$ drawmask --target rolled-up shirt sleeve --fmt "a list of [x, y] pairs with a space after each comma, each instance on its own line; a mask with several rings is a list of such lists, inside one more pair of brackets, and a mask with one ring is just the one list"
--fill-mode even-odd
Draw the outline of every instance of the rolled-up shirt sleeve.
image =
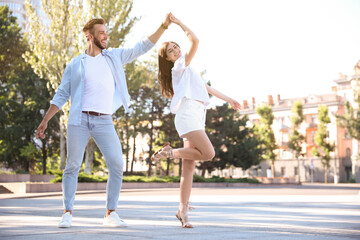
[[60, 110], [64, 104], [69, 100], [71, 93], [71, 81], [70, 83], [71, 75], [71, 64], [69, 63], [66, 67], [64, 73], [62, 77], [61, 83], [57, 90], [55, 95], [50, 103], [56, 105]]
[[120, 57], [122, 64], [125, 64], [131, 62], [140, 56], [144, 54], [152, 48], [155, 44], [150, 41], [149, 38], [147, 38], [142, 40], [141, 40], [135, 44], [135, 46], [131, 48], [118, 48], [117, 51]]

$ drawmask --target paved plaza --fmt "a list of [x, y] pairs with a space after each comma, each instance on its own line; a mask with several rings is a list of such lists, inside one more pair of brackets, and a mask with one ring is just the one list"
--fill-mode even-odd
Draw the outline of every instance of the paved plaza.
[[25, 197], [0, 194], [0, 239], [87, 239], [186, 239], [250, 239], [279, 240], [288, 239], [315, 240], [360, 239], [360, 185], [344, 185], [261, 186], [234, 188], [194, 188], [191, 201], [196, 209], [190, 213], [190, 219], [196, 228], [192, 229], [182, 229], [179, 222], [175, 217], [178, 204], [178, 189], [131, 189], [123, 190], [120, 196], [118, 213], [128, 224], [128, 228], [104, 228], [101, 223], [104, 213], [105, 191], [77, 195], [73, 217], [73, 224], [71, 228], [65, 229], [56, 228], [62, 212], [62, 198], [59, 193], [52, 196], [48, 194], [29, 195]]

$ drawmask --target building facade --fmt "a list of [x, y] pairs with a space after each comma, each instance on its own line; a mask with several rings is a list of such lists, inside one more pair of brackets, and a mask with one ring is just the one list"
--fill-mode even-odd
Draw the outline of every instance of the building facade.
[[[355, 107], [354, 92], [360, 74], [356, 74], [351, 76], [340, 74], [339, 79], [335, 80], [336, 86], [332, 87], [332, 91], [328, 94], [318, 95], [311, 95], [301, 98], [285, 99], [281, 99], [279, 94], [276, 98], [268, 96], [267, 102], [261, 102], [257, 103], [253, 97], [250, 103], [246, 100], [243, 101], [241, 113], [248, 115], [251, 123], [254, 124], [258, 122], [260, 118], [256, 111], [256, 107], [266, 104], [271, 105], [275, 119], [272, 126], [279, 149], [276, 150], [277, 158], [275, 162], [275, 177], [300, 177], [301, 182], [324, 182], [324, 168], [319, 158], [313, 156], [312, 149], [315, 148], [314, 137], [318, 127], [318, 105], [327, 105], [331, 122], [328, 126], [328, 141], [335, 144], [336, 150], [331, 154], [330, 167], [328, 170], [328, 182], [348, 182], [354, 180], [360, 183], [360, 177], [359, 142], [347, 135], [345, 130], [337, 125], [335, 114], [343, 115], [345, 112], [345, 104], [347, 100]], [[291, 109], [295, 101], [300, 101], [303, 105], [303, 112], [305, 119], [299, 128], [299, 132], [304, 135], [306, 140], [302, 145], [302, 151], [305, 155], [298, 160], [296, 159], [294, 154], [288, 147], [289, 137], [291, 125]], [[235, 168], [219, 171], [215, 171], [212, 175], [228, 176], [237, 177], [260, 176], [264, 177], [269, 176], [270, 161], [264, 161], [259, 165], [245, 171]]]

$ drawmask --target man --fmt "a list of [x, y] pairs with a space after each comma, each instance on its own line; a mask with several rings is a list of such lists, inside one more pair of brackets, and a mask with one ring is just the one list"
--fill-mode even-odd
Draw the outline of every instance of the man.
[[84, 53], [71, 60], [65, 69], [60, 85], [45, 116], [36, 131], [36, 137], [44, 138], [48, 122], [71, 97], [71, 107], [68, 120], [67, 139], [67, 162], [62, 181], [64, 213], [58, 227], [71, 227], [73, 205], [77, 186], [77, 180], [85, 149], [91, 135], [104, 156], [109, 172], [107, 188], [106, 214], [104, 218], [104, 226], [123, 227], [128, 225], [115, 213], [117, 205], [123, 177], [123, 163], [121, 146], [113, 124], [111, 115], [122, 105], [127, 113], [130, 100], [127, 87], [123, 65], [132, 61], [152, 48], [170, 24], [169, 14], [167, 14], [165, 20], [157, 30], [145, 40], [141, 40], [132, 48], [123, 48], [105, 49], [108, 38], [104, 19], [93, 19], [86, 23], [83, 30], [87, 38], [88, 47]]

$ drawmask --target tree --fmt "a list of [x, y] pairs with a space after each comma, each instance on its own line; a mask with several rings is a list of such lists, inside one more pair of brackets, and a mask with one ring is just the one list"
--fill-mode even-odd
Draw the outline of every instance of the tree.
[[301, 102], [299, 101], [295, 101], [292, 107], [291, 126], [291, 130], [289, 138], [288, 147], [292, 150], [293, 150], [296, 160], [297, 158], [298, 164], [298, 181], [300, 184], [300, 164], [299, 157], [304, 155], [304, 153], [302, 153], [302, 143], [304, 142], [305, 138], [298, 130], [301, 124], [304, 120], [303, 110], [303, 106]]
[[165, 112], [168, 111], [169, 101], [170, 100], [163, 97], [160, 92], [160, 87], [157, 81], [157, 77], [158, 67], [156, 59], [157, 59], [157, 56], [153, 54], [151, 59], [143, 62], [140, 70], [142, 80], [140, 88], [136, 91], [139, 91], [137, 102], [141, 104], [142, 113], [141, 114], [141, 125], [139, 131], [144, 135], [148, 135], [150, 138], [148, 145], [149, 145], [149, 152], [147, 162], [149, 166], [148, 171], [148, 176], [151, 176], [152, 162], [150, 158], [154, 151], [153, 151], [155, 140], [159, 135], [160, 128], [161, 127], [157, 124], [161, 122]]
[[168, 99], [164, 98], [160, 93], [159, 86], [154, 84], [155, 82], [143, 87], [144, 94], [142, 102], [143, 101], [147, 110], [146, 115], [147, 113], [148, 123], [144, 129], [144, 132], [150, 136], [149, 145], [149, 156], [147, 160], [149, 167], [148, 172], [148, 176], [151, 176], [152, 162], [150, 158], [154, 151], [153, 151], [155, 140], [159, 135], [160, 125], [155, 124], [160, 123], [165, 111], [167, 111], [168, 105], [169, 107]]
[[276, 144], [275, 140], [275, 136], [272, 127], [274, 117], [271, 106], [265, 105], [264, 105], [257, 108], [256, 109], [257, 114], [260, 116], [260, 123], [256, 125], [255, 126], [255, 132], [257, 136], [258, 136], [260, 140], [261, 138], [262, 146], [265, 150], [265, 152], [262, 156], [264, 160], [270, 160], [271, 164], [271, 168], [272, 176], [275, 177], [275, 170], [274, 163], [276, 159], [276, 155], [274, 152], [278, 147]]
[[150, 157], [152, 154], [155, 140], [159, 132], [159, 126], [155, 125], [162, 119], [164, 112], [167, 108], [169, 102], [170, 101], [161, 96], [157, 82], [156, 83], [157, 64], [155, 60], [155, 56], [152, 56], [152, 59], [142, 62], [135, 61], [126, 65], [125, 71], [128, 84], [128, 88], [131, 99], [131, 104], [130, 111], [124, 115], [123, 110], [117, 111], [115, 115], [115, 121], [118, 128], [119, 136], [125, 144], [122, 145], [122, 150], [126, 157], [126, 170], [128, 172], [130, 148], [130, 139], [133, 139], [132, 153], [133, 157], [131, 164], [131, 169], [133, 169], [134, 162], [136, 159], [136, 138], [140, 133], [143, 137], [147, 135], [150, 137], [149, 146], [149, 157], [147, 161], [149, 165], [149, 170], [148, 175], [151, 175], [152, 164]]
[[[57, 129], [53, 122], [49, 124], [52, 128], [46, 138], [39, 142], [34, 141], [34, 130], [33, 121], [34, 117], [41, 118], [41, 109], [49, 108], [49, 103], [45, 99], [49, 98], [45, 80], [38, 77], [32, 70], [30, 65], [26, 63], [22, 56], [28, 49], [27, 40], [23, 38], [20, 28], [16, 22], [16, 18], [12, 16], [7, 6], [0, 6], [0, 22], [2, 27], [0, 29], [0, 65], [5, 67], [0, 68], [0, 116], [1, 120], [0, 129], [0, 140], [2, 143], [0, 146], [0, 161], [4, 163], [6, 167], [14, 168], [14, 170], [21, 169], [26, 172], [35, 169], [35, 166], [40, 166], [45, 175], [47, 159], [57, 149], [47, 148], [50, 141], [57, 141], [57, 137], [55, 133]], [[36, 159], [42, 158], [41, 163]]]
[[203, 161], [196, 167], [202, 170], [201, 176], [205, 176], [205, 171], [211, 172], [217, 168], [221, 170], [230, 166], [241, 167], [244, 171], [252, 166], [259, 164], [263, 150], [261, 147], [261, 142], [254, 133], [253, 127], [247, 127], [248, 118], [246, 115], [241, 116], [227, 104], [211, 109], [207, 110], [206, 131], [215, 149], [215, 158], [211, 161]]
[[[157, 140], [155, 142], [156, 148], [158, 149], [165, 144], [165, 143], [170, 142], [172, 147], [175, 148], [179, 148], [183, 147], [183, 142], [180, 137], [179, 137], [174, 124], [174, 119], [175, 115], [169, 112], [169, 113], [163, 115], [161, 119], [161, 124], [160, 129]], [[173, 162], [174, 161], [167, 157], [166, 162], [166, 168], [165, 173], [168, 177], [170, 173], [170, 167]], [[181, 161], [179, 163], [179, 170], [182, 168]]]
[[22, 67], [24, 62], [22, 58], [22, 55], [26, 49], [26, 43], [24, 42], [22, 34], [20, 32], [21, 29], [16, 22], [16, 17], [12, 16], [8, 6], [0, 6], [0, 42], [1, 40], [0, 49], [0, 62], [1, 66], [0, 71], [0, 79], [3, 83], [12, 77], [15, 77], [17, 70]]
[[[118, 46], [123, 43], [124, 39], [137, 19], [129, 16], [132, 6], [132, 0], [101, 0], [103, 1], [89, 0], [84, 1], [80, 0], [54, 0], [42, 1], [40, 13], [35, 10], [31, 5], [30, 0], [26, 0], [26, 7], [28, 24], [27, 25], [30, 38], [30, 50], [26, 52], [26, 58], [38, 75], [42, 78], [44, 77], [49, 80], [48, 85], [49, 90], [52, 95], [59, 85], [66, 65], [72, 58], [80, 54], [85, 48], [85, 39], [81, 32], [85, 22], [91, 18], [101, 15], [109, 25], [109, 35], [112, 39], [109, 43], [109, 47]], [[61, 136], [60, 141], [61, 169], [65, 168], [65, 131], [68, 112], [70, 107], [67, 103], [63, 108], [62, 114], [60, 118], [60, 130]]]
[[229, 159], [229, 163], [236, 167], [241, 167], [244, 171], [255, 165], [258, 165], [262, 159], [262, 157], [264, 150], [262, 147], [262, 140], [258, 136], [254, 134], [254, 127], [247, 127], [248, 118], [246, 115], [241, 117], [237, 116], [238, 120], [234, 123], [234, 131], [230, 132], [232, 135], [228, 134], [231, 138], [230, 139], [229, 145], [226, 145], [228, 149], [224, 155]]
[[[149, 76], [151, 76], [151, 72], [149, 75], [148, 69], [146, 63], [142, 63], [135, 61], [126, 65], [126, 76], [128, 80], [128, 85], [129, 93], [131, 97], [131, 106], [128, 119], [127, 133], [127, 144], [130, 140], [130, 136], [133, 140], [132, 153], [132, 159], [130, 167], [130, 171], [133, 172], [134, 164], [136, 160], [136, 139], [139, 134], [144, 135], [145, 131], [144, 127], [145, 127], [147, 120], [147, 116], [145, 106], [143, 102], [143, 98], [144, 92], [143, 88], [149, 80]], [[128, 171], [128, 153], [127, 156], [127, 164], [126, 171]]]
[[333, 144], [329, 143], [328, 139], [327, 125], [331, 122], [328, 113], [328, 107], [325, 105], [319, 105], [318, 110], [318, 114], [319, 126], [317, 131], [315, 135], [315, 143], [317, 147], [313, 149], [313, 154], [316, 156], [321, 158], [321, 162], [324, 167], [325, 173], [325, 183], [329, 182], [328, 181], [328, 169], [330, 165], [330, 160], [331, 158], [330, 153], [334, 151], [335, 147], [335, 144]]
[[[353, 90], [354, 96], [354, 103], [352, 104], [348, 101], [346, 101], [345, 106], [345, 111], [344, 115], [342, 115], [336, 114], [337, 124], [341, 127], [345, 128], [348, 135], [352, 138], [358, 140], [356, 141], [360, 141], [360, 117], [359, 119], [360, 113], [360, 89], [358, 76], [356, 79], [356, 84]], [[360, 75], [360, 61], [358, 61], [358, 62], [354, 67], [354, 71], [356, 76]], [[355, 176], [355, 164], [353, 164], [352, 173], [353, 176]], [[359, 158], [360, 154], [356, 157]]]
[[129, 118], [129, 113], [125, 113], [125, 112], [123, 108], [118, 111], [117, 111], [113, 117], [115, 124], [115, 128], [118, 134], [121, 144], [123, 156], [125, 153], [125, 166], [126, 170], [124, 171], [128, 172], [129, 161], [130, 145], [130, 138], [131, 136]]

